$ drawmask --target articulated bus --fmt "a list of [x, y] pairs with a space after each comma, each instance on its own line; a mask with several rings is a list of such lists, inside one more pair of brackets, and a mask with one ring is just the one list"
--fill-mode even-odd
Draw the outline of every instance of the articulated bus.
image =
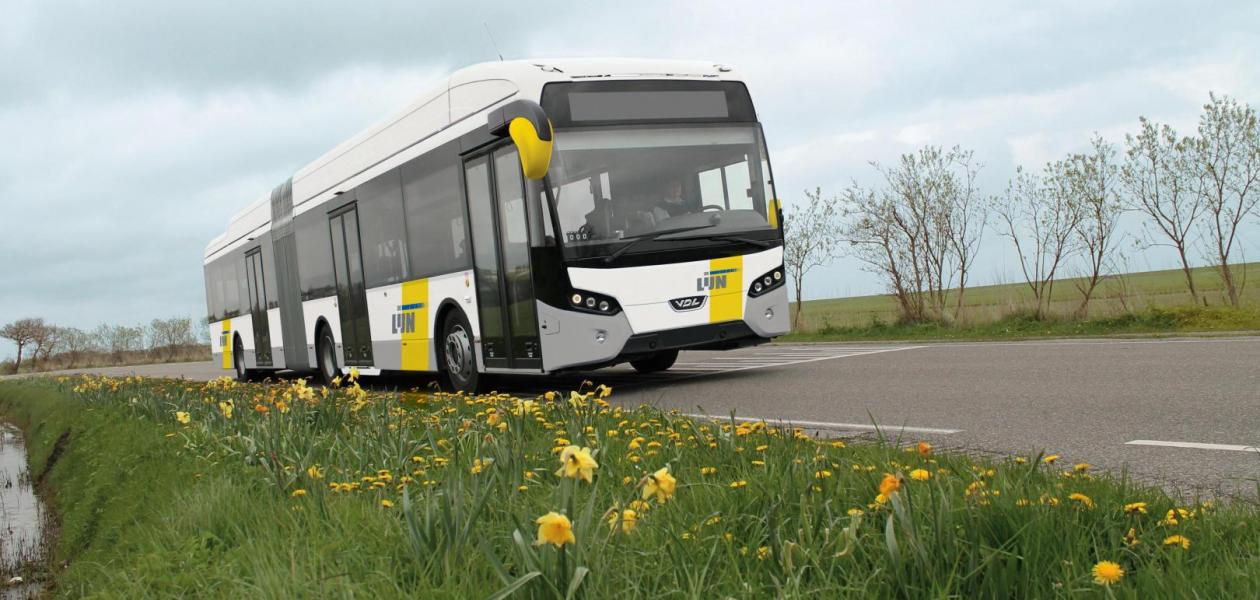
[[598, 368], [628, 362], [641, 373], [669, 369], [682, 349], [728, 349], [765, 342], [789, 331], [781, 221], [763, 134], [746, 86], [729, 67], [700, 62], [618, 59], [493, 62], [464, 68], [396, 115], [333, 149], [239, 213], [205, 251], [204, 266], [213, 353], [224, 369], [244, 380], [277, 370], [314, 371], [328, 381], [354, 366], [365, 376], [387, 372], [435, 372], [454, 390], [476, 392], [489, 374], [541, 374]]

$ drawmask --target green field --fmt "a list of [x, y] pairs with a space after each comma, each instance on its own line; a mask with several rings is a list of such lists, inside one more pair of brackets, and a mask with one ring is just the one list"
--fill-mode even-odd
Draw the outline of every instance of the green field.
[[479, 598], [1052, 597], [1257, 597], [1260, 593], [1260, 514], [1251, 503], [1179, 497], [1046, 454], [988, 460], [937, 451], [912, 439], [844, 444], [758, 423], [704, 422], [644, 407], [621, 407], [609, 390], [530, 397], [365, 392], [354, 385], [327, 393], [298, 383], [270, 384], [88, 378], [0, 383], [0, 414], [26, 431], [31, 471], [59, 519], [49, 581], [56, 596], [116, 598], [203, 597], [242, 598]]
[[[1199, 306], [1192, 305], [1182, 271], [1175, 269], [1110, 276], [1098, 285], [1086, 319], [1074, 318], [1082, 296], [1077, 287], [1080, 279], [1064, 279], [1055, 283], [1047, 320], [1031, 319], [1035, 307], [1028, 286], [1023, 283], [982, 286], [967, 289], [959, 321], [947, 326], [936, 324], [909, 326], [897, 325], [898, 313], [895, 299], [889, 295], [880, 295], [805, 301], [799, 329], [789, 339], [853, 338], [990, 337], [1212, 331], [1260, 330], [1260, 261], [1236, 266], [1236, 277], [1247, 282], [1242, 294], [1243, 306], [1237, 309], [1227, 307], [1218, 271], [1206, 266], [1192, 270], [1201, 297]], [[957, 294], [950, 294], [950, 306], [956, 303]]]

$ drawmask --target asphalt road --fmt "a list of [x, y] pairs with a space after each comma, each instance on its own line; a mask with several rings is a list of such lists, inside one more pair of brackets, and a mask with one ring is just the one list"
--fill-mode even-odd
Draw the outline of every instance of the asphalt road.
[[[1260, 337], [898, 344], [779, 344], [728, 352], [685, 352], [670, 372], [644, 377], [624, 367], [551, 378], [496, 379], [498, 389], [525, 394], [572, 387], [585, 379], [614, 386], [614, 399], [627, 404], [647, 403], [688, 413], [787, 421], [834, 435], [884, 436], [908, 441], [927, 440], [941, 447], [979, 452], [1034, 456], [1041, 451], [1060, 454], [1064, 465], [1083, 461], [1188, 495], [1220, 493], [1256, 497], [1260, 482]], [[209, 362], [100, 369], [94, 372], [208, 379], [225, 373]], [[425, 385], [426, 380], [388, 378], [375, 382], [382, 387]]]

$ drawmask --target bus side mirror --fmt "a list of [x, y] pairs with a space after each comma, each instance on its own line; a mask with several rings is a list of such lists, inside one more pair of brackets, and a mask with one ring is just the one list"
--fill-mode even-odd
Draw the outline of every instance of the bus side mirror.
[[501, 137], [509, 136], [517, 148], [524, 176], [531, 180], [540, 180], [547, 174], [551, 159], [553, 143], [553, 131], [551, 123], [542, 108], [533, 101], [521, 99], [509, 103], [490, 112], [488, 116], [488, 125], [490, 134]]

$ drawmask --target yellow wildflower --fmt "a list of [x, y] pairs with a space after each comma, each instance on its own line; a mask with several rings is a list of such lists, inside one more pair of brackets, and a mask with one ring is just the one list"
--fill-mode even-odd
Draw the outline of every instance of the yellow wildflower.
[[757, 551], [757, 560], [764, 560], [769, 557], [771, 552], [769, 547], [765, 546], [760, 546]]
[[1123, 577], [1125, 573], [1124, 569], [1117, 563], [1112, 561], [1103, 560], [1096, 563], [1092, 568], [1092, 572], [1094, 580], [1097, 584], [1105, 586], [1119, 582]]
[[628, 534], [632, 532], [637, 525], [638, 515], [635, 511], [630, 509], [619, 510], [615, 507], [609, 511], [607, 519], [609, 524], [610, 529], [615, 529], [620, 525], [622, 532]]
[[931, 475], [929, 471], [919, 468], [921, 469], [915, 469], [910, 472], [910, 478], [916, 481], [926, 481], [930, 479]]
[[393, 508], [394, 504], [391, 500], [387, 499], [381, 499], [380, 506], [384, 508]]
[[1092, 509], [1095, 505], [1091, 498], [1081, 493], [1077, 492], [1069, 495], [1069, 499], [1077, 502], [1085, 508]]
[[1136, 502], [1123, 505], [1123, 512], [1127, 514], [1147, 514], [1147, 502]]
[[580, 448], [574, 445], [569, 445], [563, 449], [560, 456], [561, 466], [556, 472], [556, 476], [563, 476], [576, 479], [581, 479], [590, 484], [593, 480], [593, 471], [598, 467], [598, 463], [592, 457], [590, 448]]
[[833, 448], [842, 449], [846, 447], [845, 442], [837, 440], [830, 443]]
[[[1074, 471], [1077, 473], [1083, 473], [1089, 470], [1089, 468], [1092, 466], [1088, 463], [1081, 462], [1074, 465]], [[1107, 562], [1106, 560], [1102, 562]]]
[[312, 479], [317, 480], [324, 478], [324, 471], [317, 464], [309, 467], [306, 471], [307, 475]]
[[1163, 539], [1163, 545], [1167, 546], [1178, 545], [1184, 550], [1189, 550], [1191, 543], [1189, 539], [1181, 535], [1173, 535]]
[[549, 543], [559, 548], [567, 543], [575, 544], [576, 540], [573, 534], [571, 522], [566, 516], [552, 511], [538, 518], [535, 523], [539, 525], [535, 545], [541, 545]]
[[829, 478], [833, 475], [832, 471], [823, 469], [823, 470], [816, 471], [814, 475], [816, 479], [820, 479]]
[[745, 487], [747, 485], [747, 481], [743, 480], [740, 480], [729, 483], [729, 487], [733, 489], [737, 489]]
[[348, 379], [353, 382], [358, 380], [360, 376], [360, 373], [357, 367], [351, 367], [349, 371]]
[[232, 417], [234, 406], [234, 401], [230, 399], [228, 400], [219, 402], [218, 406], [224, 418], [230, 420]]
[[291, 497], [302, 497], [307, 495], [307, 491], [304, 489], [296, 489], [291, 493]]
[[182, 425], [187, 425], [191, 422], [191, 418], [189, 413], [184, 411], [177, 411], [176, 414], [176, 418], [178, 422]]
[[850, 508], [847, 512], [848, 516], [853, 517], [863, 516], [864, 512], [861, 508]]
[[658, 470], [654, 473], [644, 477], [642, 482], [643, 486], [642, 497], [645, 500], [655, 496], [658, 503], [663, 503], [675, 494], [676, 486], [676, 480], [669, 472], [669, 467], [667, 466]]
[[700, 471], [702, 476], [714, 475], [717, 471], [716, 467], [702, 467]]
[[1055, 454], [1051, 454], [1046, 456], [1042, 459], [1045, 464], [1052, 464], [1059, 459], [1059, 455]]
[[917, 451], [920, 456], [925, 458], [931, 454], [932, 450], [932, 445], [924, 441], [920, 441], [917, 445]]
[[892, 474], [886, 473], [879, 485], [879, 491], [881, 495], [887, 496], [899, 490], [901, 482], [900, 478]]
[[1125, 544], [1130, 547], [1131, 547], [1141, 544], [1137, 536], [1135, 528], [1130, 528], [1124, 537]]

